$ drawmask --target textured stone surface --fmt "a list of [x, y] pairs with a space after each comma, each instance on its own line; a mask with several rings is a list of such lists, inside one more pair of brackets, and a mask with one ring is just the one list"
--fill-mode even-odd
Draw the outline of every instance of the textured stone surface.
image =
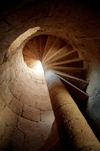
[[51, 131], [52, 122], [51, 121], [41, 122], [43, 121], [37, 123], [37, 128], [39, 132], [43, 137], [44, 142], [48, 137]]
[[4, 121], [0, 116], [0, 138], [1, 138], [3, 134], [5, 129], [5, 125]]
[[48, 96], [49, 93], [48, 92], [47, 86], [44, 84], [39, 84], [38, 82], [39, 90], [38, 94], [41, 96]]
[[21, 95], [21, 91], [20, 90], [16, 79], [12, 79], [10, 83], [9, 82], [9, 87], [13, 95], [17, 97], [15, 98], [18, 98], [19, 99]]
[[18, 129], [22, 132], [25, 133], [29, 132], [33, 132], [36, 131], [36, 122], [31, 121], [26, 119], [22, 117], [19, 117], [17, 127], [18, 125]]
[[0, 93], [0, 114], [3, 109], [5, 105], [5, 103], [1, 95]]
[[50, 99], [49, 101], [45, 101], [41, 100], [42, 101], [37, 101], [37, 103], [36, 107], [41, 110], [43, 111], [43, 110], [47, 111], [45, 110], [52, 110]]
[[48, 122], [52, 121], [53, 123], [54, 119], [54, 116], [53, 111], [41, 111], [41, 121], [50, 121]]
[[23, 146], [24, 136], [22, 133], [15, 128], [9, 127], [11, 126], [6, 126], [4, 135], [3, 136], [1, 139], [1, 143], [0, 147], [4, 150], [10, 150], [8, 149], [17, 151], [20, 150], [21, 151]]
[[[77, 46], [78, 50], [81, 51], [87, 62], [90, 61], [89, 77], [90, 83], [88, 87], [88, 92], [90, 96], [89, 98], [87, 112], [88, 118], [91, 125], [100, 139], [100, 104], [99, 106], [100, 77], [100, 22], [99, 24], [100, 19], [99, 2], [95, 1], [91, 1], [91, 3], [87, 1], [82, 2], [78, 1], [75, 2], [71, 1], [51, 1], [53, 0], [41, 1], [26, 0], [21, 2], [15, 1], [3, 1], [0, 7], [0, 50], [0, 92], [2, 96], [1, 101], [2, 99], [6, 102], [0, 101], [0, 109], [1, 111], [4, 107], [5, 102], [8, 106], [12, 98], [10, 91], [9, 93], [8, 85], [6, 85], [4, 81], [8, 84], [11, 91], [15, 97], [19, 99], [22, 93], [28, 98], [28, 92], [30, 91], [36, 94], [39, 92], [39, 95], [42, 95], [38, 101], [43, 100], [47, 101], [48, 94], [45, 98], [46, 93], [44, 93], [41, 85], [40, 92], [38, 88], [40, 83], [42, 78], [33, 71], [26, 67], [24, 63], [20, 53], [14, 55], [15, 50], [13, 54], [9, 54], [10, 58], [8, 59], [5, 57], [9, 47], [13, 41], [27, 30], [31, 28], [39, 26], [40, 28], [39, 35], [45, 32], [51, 34], [62, 37], [71, 41], [71, 39], [77, 39]], [[7, 124], [14, 122], [16, 123], [16, 117], [9, 119], [8, 114], [13, 114], [13, 112], [6, 108], [6, 112], [4, 108], [2, 115]], [[50, 131], [51, 123], [40, 122], [36, 124], [43, 124], [43, 131], [41, 130], [46, 139]], [[28, 134], [27, 139], [28, 143], [25, 145], [28, 149], [33, 151], [33, 146], [31, 150], [32, 143], [30, 141], [34, 134], [31, 138]], [[38, 102], [37, 105], [40, 110], [44, 110], [48, 109], [47, 104], [43, 102], [43, 104]], [[33, 107], [36, 107], [34, 103], [30, 101], [32, 100], [23, 99], [22, 102]], [[25, 129], [24, 126], [25, 126], [21, 120], [19, 120], [19, 126], [22, 132], [27, 131], [27, 125]], [[37, 82], [38, 87], [37, 87], [35, 83], [31, 83], [31, 80]], [[31, 128], [31, 124], [29, 124], [28, 129]], [[3, 124], [1, 124], [2, 129], [3, 131]], [[7, 148], [4, 150], [12, 150]], [[78, 42], [80, 40], [81, 46]], [[16, 124], [10, 124], [13, 126]], [[19, 48], [18, 52], [21, 50]], [[5, 140], [9, 138], [8, 136]], [[0, 149], [2, 151], [5, 149]], [[21, 44], [21, 38], [20, 41]]]
[[[52, 106], [53, 106], [53, 110], [55, 115], [56, 125], [57, 123], [57, 128], [63, 150], [67, 150], [68, 147], [69, 149], [70, 150], [79, 150], [80, 148], [91, 147], [92, 150], [92, 145], [95, 146], [95, 150], [99, 150], [100, 148], [100, 144], [93, 132], [87, 123], [85, 119], [82, 115], [76, 104], [72, 98], [67, 90], [56, 75], [52, 72], [51, 73], [48, 78], [46, 73], [46, 80], [48, 84], [48, 88], [50, 92], [53, 91], [50, 94]], [[58, 87], [59, 85], [59, 90], [63, 90], [58, 93]], [[55, 106], [55, 100], [56, 102], [56, 109]], [[62, 102], [63, 99], [63, 104]]]
[[37, 95], [33, 93], [33, 94], [32, 96], [29, 92], [27, 96], [27, 94], [23, 94], [22, 92], [20, 99], [20, 101], [21, 101], [27, 105], [34, 107], [36, 107], [36, 103], [39, 99], [40, 100], [38, 95]]
[[0, 84], [0, 90], [2, 97], [7, 105], [9, 106], [9, 102], [10, 103], [13, 96], [8, 87], [6, 83], [7, 82], [3, 82], [1, 86]]
[[[40, 149], [40, 148], [43, 144], [43, 139], [40, 133], [32, 132], [27, 132], [25, 139], [24, 148], [25, 151], [29, 150], [33, 151], [32, 150], [36, 151]], [[30, 150], [30, 148], [31, 148], [31, 149]]]
[[9, 106], [9, 107], [12, 111], [18, 115], [21, 115], [23, 107], [23, 103], [19, 100], [14, 97], [13, 97]]
[[1, 113], [1, 116], [3, 120], [4, 120], [7, 125], [11, 125], [13, 127], [17, 126], [16, 125], [18, 116], [14, 113], [6, 106]]
[[23, 112], [22, 116], [30, 120], [36, 121], [40, 121], [40, 110], [39, 110], [35, 108], [27, 106], [29, 105], [24, 105]]

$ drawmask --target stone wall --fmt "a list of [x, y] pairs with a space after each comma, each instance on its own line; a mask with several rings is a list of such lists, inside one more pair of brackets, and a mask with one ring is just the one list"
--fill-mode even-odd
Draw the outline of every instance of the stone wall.
[[[87, 91], [90, 97], [89, 96], [88, 104], [85, 115], [90, 125], [100, 140], [100, 94], [99, 96], [100, 88], [100, 83], [99, 85], [100, 77], [100, 18], [99, 5], [95, 2], [88, 3], [88, 1], [81, 3], [82, 2], [65, 1], [47, 0], [37, 1], [33, 0], [27, 1], [20, 1], [16, 0], [6, 4], [4, 0], [4, 5], [1, 5], [0, 28], [0, 141], [1, 151], [10, 146], [10, 150], [21, 150], [23, 147], [23, 150], [38, 150], [42, 145], [50, 132], [50, 130], [53, 120], [53, 114], [51, 110], [50, 101], [48, 95], [47, 89], [45, 85], [44, 79], [39, 79], [35, 72], [30, 69], [24, 64], [21, 52], [21, 47], [7, 56], [7, 52], [9, 47], [16, 38], [25, 32], [29, 29], [35, 27], [39, 27], [39, 33], [49, 33], [60, 36], [66, 39], [70, 38], [76, 41], [79, 51], [81, 51], [86, 60], [89, 64], [89, 68], [88, 75], [89, 85]], [[38, 116], [33, 116], [36, 114]]]
[[7, 60], [1, 66], [0, 71], [0, 77], [1, 81], [0, 86], [0, 149], [3, 150], [22, 150], [39, 150], [39, 148], [43, 145], [49, 134], [50, 133], [52, 124], [54, 120], [54, 117], [51, 106], [48, 92], [43, 73], [39, 73], [34, 70], [34, 68], [32, 69], [28, 67], [27, 66], [23, 59], [22, 51], [21, 47], [10, 54], [8, 56]]

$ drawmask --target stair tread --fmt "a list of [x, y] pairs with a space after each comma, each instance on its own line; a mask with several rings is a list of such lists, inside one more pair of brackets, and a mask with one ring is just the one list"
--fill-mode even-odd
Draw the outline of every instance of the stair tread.
[[33, 55], [34, 53], [36, 57], [39, 61], [40, 56], [39, 55], [39, 46], [37, 46], [37, 41], [39, 41], [39, 38], [38, 40], [36, 36], [35, 38], [34, 38], [27, 43], [26, 45], [29, 47], [31, 53], [32, 51]]
[[87, 69], [83, 68], [79, 68], [67, 67], [63, 67], [63, 69], [61, 68], [51, 68], [49, 69], [56, 70], [57, 70], [63, 73], [71, 75], [81, 79], [85, 79], [86, 77], [86, 73]]
[[48, 35], [48, 36], [44, 50], [43, 57], [42, 58], [42, 62], [44, 60], [48, 52], [48, 51], [52, 46], [56, 38], [56, 36], [54, 36]]
[[88, 82], [85, 80], [78, 78], [75, 77], [61, 72], [57, 71], [54, 70], [55, 73], [63, 78], [73, 84], [79, 88], [84, 91], [89, 83], [90, 82]]
[[23, 51], [23, 55], [27, 56], [31, 58], [34, 57], [32, 58], [37, 58], [35, 54], [32, 52], [30, 50], [27, 46], [25, 46]]
[[55, 58], [52, 58], [52, 60], [49, 60], [49, 63], [58, 62], [64, 60], [62, 61], [66, 60], [70, 60], [75, 59], [79, 57], [78, 54], [77, 50], [72, 50], [74, 51], [71, 51], [65, 54], [59, 56]]
[[26, 62], [30, 62], [37, 61], [37, 59], [32, 58], [34, 59], [30, 58], [24, 57], [24, 59]]
[[68, 44], [65, 45], [65, 46], [54, 53], [50, 56], [48, 56], [48, 58], [43, 62], [47, 62], [46, 63], [50, 61], [50, 59], [53, 59], [55, 57], [59, 57], [57, 56], [62, 55], [68, 53], [68, 52], [73, 50], [71, 49], [72, 48], [68, 49]]
[[27, 57], [28, 61], [30, 59], [36, 59], [32, 56], [27, 55], [29, 54], [25, 54], [23, 55], [26, 60]]
[[42, 59], [45, 47], [47, 41], [47, 37], [49, 36], [46, 35], [40, 35], [40, 59], [42, 62]]
[[49, 48], [47, 55], [46, 53], [45, 61], [46, 63], [46, 59], [50, 56], [56, 52], [60, 49], [64, 47], [66, 44], [62, 39], [57, 37], [50, 49]]
[[66, 82], [68, 87], [67, 88], [72, 92], [70, 93], [74, 93], [73, 94], [80, 102], [81, 103], [82, 103], [89, 97], [87, 93], [83, 91], [68, 81], [61, 77], [57, 75], [59, 78]]
[[53, 66], [49, 68], [54, 69], [66, 70], [67, 72], [67, 70], [72, 71], [70, 70], [75, 71], [80, 71], [87, 70], [85, 68], [81, 68], [71, 67], [58, 66]]
[[78, 58], [70, 60], [69, 60], [57, 62], [55, 63], [48, 64], [49, 68], [51, 66], [61, 66], [62, 65], [68, 67], [83, 67], [83, 61], [85, 60]]
[[36, 59], [30, 59], [26, 57], [24, 57], [24, 59], [26, 63], [28, 66], [29, 67], [31, 68], [36, 65], [38, 60]]

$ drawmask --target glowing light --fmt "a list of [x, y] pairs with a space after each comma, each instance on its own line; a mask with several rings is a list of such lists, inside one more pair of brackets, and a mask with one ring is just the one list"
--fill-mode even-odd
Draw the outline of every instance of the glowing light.
[[40, 61], [37, 61], [37, 63], [35, 67], [36, 68], [36, 72], [43, 73], [44, 73], [44, 70]]

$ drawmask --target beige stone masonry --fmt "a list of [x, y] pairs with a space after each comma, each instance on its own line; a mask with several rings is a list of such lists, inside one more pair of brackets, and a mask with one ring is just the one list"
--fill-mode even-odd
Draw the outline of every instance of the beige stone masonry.
[[29, 96], [29, 92], [27, 96], [27, 94], [23, 94], [23, 92], [20, 97], [20, 101], [27, 105], [28, 105], [32, 107], [36, 107], [36, 103], [39, 99], [40, 102], [40, 97], [39, 96], [35, 94], [31, 95], [31, 93]]
[[80, 111], [74, 101], [70, 95], [68, 91], [63, 85], [59, 78], [51, 71], [47, 71], [45, 74], [46, 79], [48, 87], [50, 94], [51, 102], [53, 109], [57, 126], [59, 136], [63, 151], [66, 151], [69, 147], [69, 150], [79, 150], [81, 149], [85, 151], [85, 148], [91, 149], [95, 151], [95, 150], [99, 151], [100, 149], [100, 144], [96, 137], [91, 129]]
[[21, 151], [23, 146], [24, 134], [23, 135], [20, 131], [19, 132], [17, 128], [13, 128], [9, 126], [6, 126], [4, 135], [3, 136], [1, 139], [1, 143], [0, 146], [3, 150], [8, 149], [14, 148], [13, 149], [13, 150], [17, 150]]
[[37, 109], [29, 106], [28, 105], [24, 105], [23, 112], [22, 116], [27, 119], [35, 121], [40, 121], [40, 110]]
[[17, 127], [18, 125], [18, 129], [22, 132], [25, 133], [29, 132], [33, 132], [36, 131], [36, 122], [31, 121], [22, 117], [19, 117]]
[[40, 150], [39, 149], [43, 144], [43, 139], [40, 133], [38, 132], [39, 133], [33, 132], [27, 132], [26, 135], [24, 146], [24, 150], [26, 151], [30, 149], [31, 147], [31, 150], [38, 151], [36, 150]]
[[13, 127], [17, 126], [16, 125], [18, 116], [13, 112], [6, 106], [2, 111], [1, 113], [1, 117], [5, 122], [7, 125], [11, 125]]
[[52, 111], [41, 111], [41, 121], [45, 121], [43, 122], [50, 121], [54, 121], [54, 115]]
[[9, 105], [10, 101], [11, 102], [13, 96], [8, 86], [7, 87], [7, 83], [5, 81], [1, 84], [3, 85], [0, 85], [0, 92], [4, 101], [5, 101], [6, 105], [10, 106]]
[[23, 107], [23, 103], [19, 100], [14, 97], [13, 97], [9, 106], [10, 109], [15, 113], [20, 116], [21, 116]]
[[43, 139], [45, 142], [48, 137], [51, 131], [51, 129], [53, 121], [48, 121], [44, 122], [40, 121], [41, 122], [37, 122], [37, 128], [40, 134], [43, 136]]
[[[37, 103], [36, 108], [37, 108], [43, 111], [51, 111], [52, 109], [51, 104], [49, 98], [46, 102], [46, 99], [44, 102], [44, 98], [42, 101], [42, 98], [39, 102], [38, 100]], [[49, 100], [49, 101], [48, 102], [48, 100]]]
[[0, 114], [1, 112], [5, 106], [5, 103], [0, 93]]
[[0, 116], [0, 138], [3, 136], [5, 128], [5, 122]]

